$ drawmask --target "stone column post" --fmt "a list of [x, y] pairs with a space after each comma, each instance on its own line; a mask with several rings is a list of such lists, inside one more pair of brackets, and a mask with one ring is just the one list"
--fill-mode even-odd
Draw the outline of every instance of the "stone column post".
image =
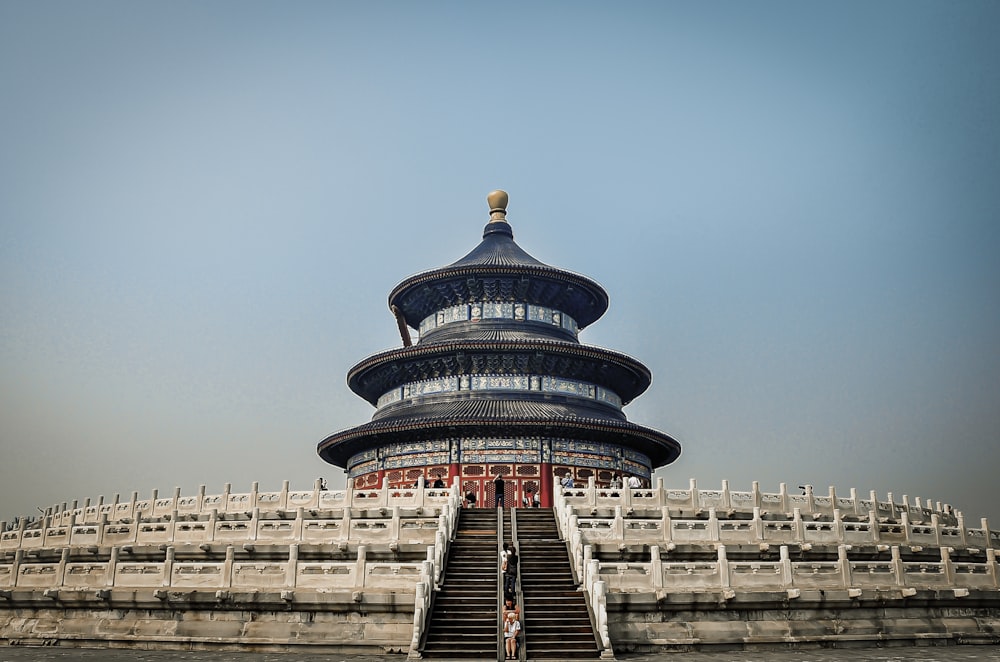
[[299, 541], [303, 540], [304, 530], [304, 507], [297, 507], [296, 512], [295, 519], [293, 523], [292, 538]]
[[110, 557], [106, 571], [105, 586], [108, 587], [113, 587], [115, 583], [116, 577], [117, 565], [119, 557], [119, 548], [115, 546], [111, 548]]
[[991, 578], [993, 587], [1000, 590], [1000, 566], [998, 566], [995, 549], [991, 547], [986, 549], [986, 555], [987, 571]]
[[218, 518], [218, 508], [212, 508], [209, 513], [209, 518], [207, 526], [208, 542], [213, 542], [216, 537], [216, 533]]
[[793, 508], [793, 528], [795, 541], [801, 544], [806, 542], [804, 525], [802, 519], [800, 508]]
[[391, 512], [390, 535], [390, 540], [396, 541], [398, 542], [400, 537], [401, 523], [400, 507], [397, 505], [393, 505]]
[[945, 572], [947, 585], [953, 587], [954, 585], [954, 581], [955, 577], [954, 572], [954, 566], [950, 556], [950, 548], [946, 547], [941, 547], [940, 550], [942, 564]]
[[717, 563], [719, 570], [720, 584], [722, 589], [729, 589], [731, 585], [729, 567], [725, 545], [719, 544], [717, 552]]
[[352, 508], [347, 505], [343, 510], [339, 539], [342, 541], [346, 541], [350, 539], [351, 528]]
[[843, 544], [838, 546], [838, 563], [840, 567], [840, 572], [844, 589], [845, 588], [851, 588], [853, 583], [851, 564], [848, 557], [847, 546]]
[[104, 541], [105, 531], [108, 525], [108, 513], [101, 513], [97, 527], [97, 534], [96, 543], [98, 546], [102, 545]]
[[290, 485], [290, 480], [283, 480], [282, 486], [279, 498], [278, 507], [281, 511], [287, 510], [287, 506], [288, 496]]
[[957, 516], [957, 527], [959, 531], [960, 544], [963, 549], [968, 547], [967, 532], [964, 516], [960, 511]]
[[291, 544], [289, 547], [289, 552], [288, 561], [286, 567], [285, 586], [290, 589], [294, 589], [297, 585], [297, 568], [299, 549], [299, 544]]
[[355, 589], [360, 589], [364, 587], [366, 582], [366, 566], [367, 546], [362, 544], [358, 546], [357, 558], [355, 568]]
[[172, 585], [172, 573], [175, 555], [175, 550], [173, 546], [168, 546], [166, 550], [166, 555], [163, 566], [164, 570], [164, 573], [162, 586], [169, 587]]
[[659, 589], [663, 588], [663, 573], [659, 547], [654, 545], [650, 549], [651, 557], [650, 570], [652, 586], [653, 589]]
[[661, 507], [661, 540], [668, 542], [672, 542], [672, 523], [668, 506], [665, 505]]
[[[906, 586], [906, 575], [904, 566], [901, 560], [899, 547], [894, 544], [891, 548], [891, 562], [893, 567], [893, 571], [896, 576], [896, 581], [897, 585], [902, 587]], [[944, 553], [944, 548], [942, 548], [942, 553]]]
[[761, 507], [758, 505], [753, 507], [752, 528], [752, 534], [754, 542], [763, 542], [764, 538], [764, 532], [763, 523], [761, 515]]
[[226, 550], [226, 555], [222, 571], [222, 575], [221, 579], [222, 583], [222, 588], [230, 588], [232, 585], [232, 580], [234, 560], [234, 547], [231, 545], [227, 545]]
[[789, 556], [789, 550], [787, 545], [781, 545], [779, 549], [779, 553], [781, 572], [782, 588], [791, 588], [793, 585], [793, 578], [791, 562]]
[[709, 516], [707, 528], [707, 532], [711, 541], [720, 541], [720, 527], [716, 509], [713, 507], [709, 509]]

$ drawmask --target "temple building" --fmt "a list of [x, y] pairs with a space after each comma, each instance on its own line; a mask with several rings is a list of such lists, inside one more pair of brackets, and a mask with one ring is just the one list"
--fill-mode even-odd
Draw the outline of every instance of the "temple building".
[[[506, 217], [507, 193], [496, 190], [487, 196], [490, 208], [481, 243], [458, 261], [408, 277], [389, 293], [388, 304], [398, 323], [403, 346], [368, 357], [349, 370], [348, 387], [376, 408], [371, 422], [333, 434], [318, 444], [318, 453], [326, 462], [346, 470], [352, 487], [399, 486], [459, 480], [462, 494], [475, 493], [480, 504], [494, 505], [493, 480], [498, 474], [504, 477], [506, 506], [537, 500], [544, 508], [553, 505], [553, 484], [570, 476], [578, 486], [593, 477], [599, 487], [634, 476], [648, 486], [654, 470], [678, 459], [681, 444], [665, 433], [629, 422], [622, 408], [649, 388], [652, 373], [640, 362], [616, 351], [580, 344], [579, 333], [606, 313], [609, 301], [606, 290], [588, 277], [542, 263], [517, 245]], [[411, 341], [410, 329], [418, 331], [418, 341]]]

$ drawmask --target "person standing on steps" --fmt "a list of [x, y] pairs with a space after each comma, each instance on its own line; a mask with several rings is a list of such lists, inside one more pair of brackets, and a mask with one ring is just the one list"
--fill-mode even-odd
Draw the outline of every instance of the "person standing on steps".
[[520, 630], [520, 623], [514, 611], [507, 611], [503, 626], [503, 633], [507, 660], [512, 660], [517, 659], [517, 637]]
[[502, 474], [498, 473], [493, 481], [495, 494], [495, 507], [503, 508], [505, 499], [505, 483], [503, 479]]
[[506, 557], [506, 566], [503, 573], [504, 581], [504, 595], [515, 595], [517, 572], [519, 559], [515, 547], [511, 546]]

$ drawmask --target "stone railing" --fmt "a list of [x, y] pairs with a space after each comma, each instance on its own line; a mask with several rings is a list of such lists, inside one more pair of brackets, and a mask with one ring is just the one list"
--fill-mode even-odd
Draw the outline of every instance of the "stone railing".
[[124, 544], [155, 544], [266, 541], [270, 542], [389, 541], [435, 542], [439, 514], [447, 513], [446, 531], [452, 530], [460, 503], [457, 487], [438, 489], [427, 488], [395, 489], [326, 491], [316, 486], [312, 491], [291, 491], [286, 482], [281, 492], [259, 492], [256, 486], [247, 494], [232, 493], [228, 485], [222, 495], [205, 495], [203, 486], [198, 496], [182, 497], [178, 488], [172, 498], [140, 500], [133, 494], [132, 500], [61, 510], [29, 525], [23, 518], [12, 528], [4, 524], [0, 529], [0, 550], [31, 549], [66, 546]]
[[[785, 483], [780, 484], [778, 493], [761, 492], [757, 481], [753, 482], [751, 491], [731, 491], [727, 480], [723, 481], [721, 490], [701, 490], [693, 478], [688, 489], [665, 488], [662, 479], [657, 479], [656, 487], [640, 489], [628, 489], [597, 488], [592, 477], [588, 485], [580, 488], [558, 489], [566, 505], [580, 512], [596, 509], [613, 509], [619, 505], [625, 512], [666, 508], [680, 516], [688, 516], [714, 508], [719, 512], [751, 514], [756, 509], [765, 514], [782, 513], [790, 514], [796, 509], [815, 518], [822, 516], [831, 517], [838, 509], [842, 516], [852, 515], [866, 517], [873, 511], [877, 519], [898, 520], [905, 514], [911, 522], [929, 522], [935, 514], [941, 522], [954, 524], [958, 513], [949, 505], [916, 498], [911, 503], [908, 495], [903, 495], [901, 502], [896, 502], [890, 492], [882, 502], [873, 490], [867, 499], [858, 497], [856, 489], [851, 488], [849, 497], [839, 496], [834, 487], [830, 487], [827, 495], [815, 495], [812, 485], [804, 485], [802, 494], [789, 494]], [[557, 496], [556, 507], [560, 505]]]
[[629, 516], [617, 505], [610, 517], [589, 517], [573, 513], [568, 515], [564, 529], [577, 552], [581, 545], [608, 542], [631, 544], [681, 544], [720, 543], [754, 545], [765, 544], [830, 545], [873, 545], [946, 546], [958, 549], [1000, 548], [1000, 531], [990, 531], [988, 520], [982, 519], [978, 528], [966, 526], [963, 515], [959, 514], [955, 525], [941, 524], [936, 513], [929, 524], [914, 524], [909, 521], [907, 513], [903, 512], [900, 520], [891, 522], [878, 520], [873, 511], [865, 518], [844, 519], [839, 510], [835, 510], [829, 519], [805, 519], [797, 507], [789, 516], [764, 518], [756, 507], [749, 519], [720, 519], [715, 509], [710, 507], [704, 518], [692, 519], [673, 518], [666, 507], [662, 508], [660, 517]]
[[993, 591], [1000, 590], [1000, 573], [995, 550], [987, 549], [983, 563], [952, 562], [948, 547], [940, 548], [940, 562], [903, 562], [897, 545], [890, 548], [890, 558], [883, 560], [850, 560], [847, 545], [838, 546], [838, 561], [790, 561], [787, 545], [779, 547], [780, 559], [776, 561], [729, 561], [725, 544], [718, 547], [716, 561], [663, 561], [659, 547], [652, 546], [650, 562], [608, 562], [592, 558], [592, 548], [587, 544], [583, 553], [584, 587], [593, 592], [598, 583], [604, 583], [611, 592], [646, 592], [666, 589], [675, 592], [719, 591], [732, 598], [736, 591], [787, 591], [789, 599], [799, 597], [799, 591], [843, 589], [856, 598], [862, 589], [899, 589], [906, 598], [919, 589], [951, 590], [956, 598], [967, 596], [970, 589]]
[[[195, 495], [182, 495], [180, 488], [175, 488], [171, 496], [163, 497], [154, 489], [149, 499], [138, 499], [138, 492], [133, 492], [129, 500], [121, 501], [118, 494], [107, 503], [102, 495], [93, 504], [88, 497], [81, 506], [78, 501], [54, 505], [47, 509], [43, 519], [26, 528], [37, 528], [41, 526], [65, 526], [71, 521], [75, 524], [99, 523], [104, 518], [109, 522], [168, 517], [175, 514], [186, 516], [206, 516], [214, 511], [218, 514], [249, 514], [256, 510], [262, 513], [281, 512], [295, 512], [299, 507], [307, 511], [343, 508], [433, 508], [451, 502], [456, 508], [460, 501], [457, 484], [447, 488], [432, 488], [422, 485], [411, 488], [389, 488], [386, 481], [381, 488], [360, 490], [349, 487], [341, 490], [325, 490], [318, 479], [312, 488], [307, 490], [291, 490], [287, 480], [279, 491], [260, 491], [257, 482], [253, 483], [250, 492], [233, 492], [230, 484], [226, 484], [222, 493], [209, 495], [203, 484]], [[2, 530], [19, 528], [3, 523]]]
[[[70, 591], [122, 589], [156, 589], [155, 597], [167, 599], [166, 591], [189, 590], [272, 590], [293, 591], [297, 589], [355, 591], [367, 589], [392, 590], [412, 590], [419, 581], [434, 581], [436, 549], [428, 548], [426, 560], [417, 562], [395, 562], [368, 558], [368, 546], [359, 544], [350, 560], [299, 560], [299, 545], [288, 545], [286, 560], [236, 558], [236, 547], [226, 546], [224, 560], [206, 554], [204, 558], [177, 560], [175, 546], [168, 546], [162, 559], [130, 560], [127, 548], [112, 547], [108, 561], [88, 560], [72, 556], [70, 548], [64, 548], [58, 561], [42, 561], [28, 557], [25, 550], [18, 550], [11, 563], [0, 563], [0, 589], [66, 590]], [[290, 593], [281, 598], [291, 600]]]

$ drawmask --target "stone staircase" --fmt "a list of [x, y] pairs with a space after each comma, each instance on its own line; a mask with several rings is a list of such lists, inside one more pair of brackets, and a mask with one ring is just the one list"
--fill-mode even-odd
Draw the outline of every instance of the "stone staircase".
[[499, 638], [498, 601], [498, 564], [497, 533], [498, 522], [497, 509], [462, 509], [458, 522], [455, 537], [450, 546], [443, 584], [434, 597], [429, 627], [421, 653], [423, 657], [430, 659], [497, 659]]
[[553, 509], [516, 509], [515, 514], [520, 563], [524, 641], [523, 659], [599, 659], [600, 654], [584, 592], [578, 590], [572, 573], [566, 544], [560, 540]]

